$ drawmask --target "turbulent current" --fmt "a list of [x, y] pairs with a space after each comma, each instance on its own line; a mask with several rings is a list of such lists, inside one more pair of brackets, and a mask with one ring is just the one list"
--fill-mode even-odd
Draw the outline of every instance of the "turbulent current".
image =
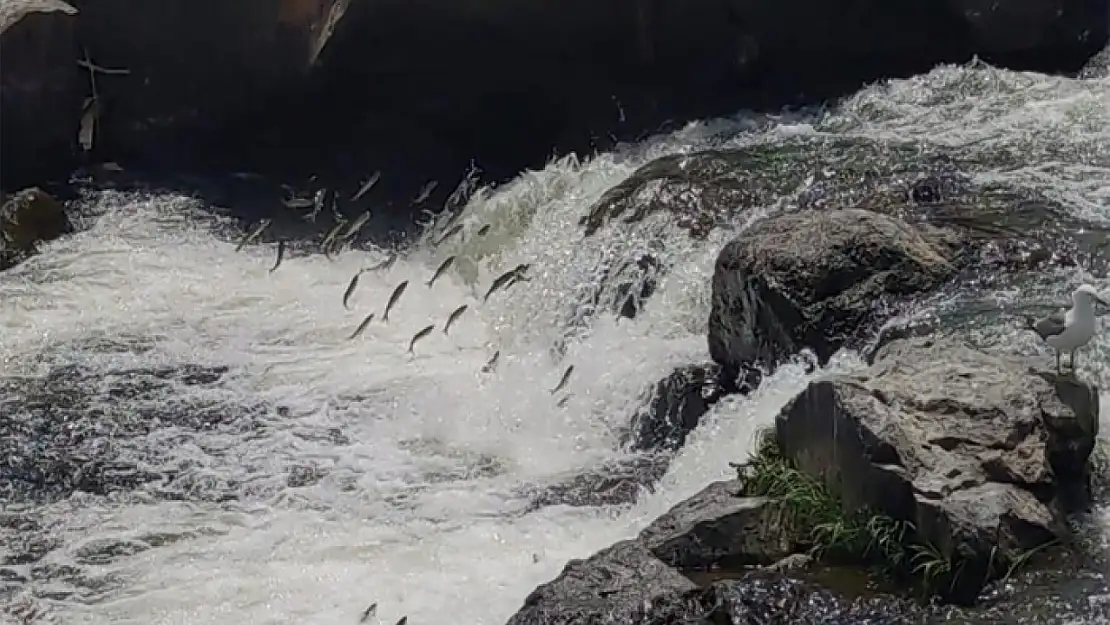
[[[654, 383], [679, 365], [705, 361], [710, 276], [720, 247], [777, 202], [699, 240], [687, 236], [668, 215], [653, 215], [636, 229], [610, 227], [584, 239], [579, 219], [602, 194], [652, 158], [712, 146], [772, 145], [801, 136], [831, 134], [945, 146], [998, 158], [999, 166], [978, 175], [1042, 192], [1091, 223], [1110, 225], [1110, 81], [1102, 71], [1077, 79], [1004, 71], [976, 64], [871, 86], [827, 110], [705, 121], [586, 159], [563, 158], [495, 189], [481, 189], [462, 210], [463, 234], [438, 247], [420, 238], [387, 270], [364, 273], [347, 310], [340, 301], [352, 274], [386, 257], [376, 248], [346, 250], [333, 260], [295, 243], [273, 273], [274, 244], [250, 244], [237, 253], [238, 227], [197, 201], [183, 197], [103, 191], [85, 195], [76, 234], [45, 245], [40, 254], [0, 278], [0, 621], [78, 624], [178, 625], [353, 624], [372, 602], [382, 623], [502, 625], [535, 586], [556, 576], [566, 562], [633, 535], [670, 506], [722, 477], [750, 451], [753, 433], [815, 375], [862, 366], [858, 354], [843, 353], [824, 369], [809, 372], [804, 359], [781, 368], [748, 397], [731, 397], [715, 406], [659, 479], [629, 505], [537, 505], [546, 488], [630, 459], [620, 435]], [[634, 320], [596, 314], [583, 295], [608, 278], [596, 269], [609, 255], [661, 234], [669, 240], [660, 260], [670, 268]], [[1078, 281], [1110, 289], [1108, 276], [1080, 268], [1061, 272], [1056, 290], [1000, 289], [976, 296], [981, 305], [998, 306], [1024, 299], [1060, 304]], [[1110, 330], [1104, 330], [1080, 362], [1080, 374], [1110, 390]], [[491, 280], [519, 263], [530, 263], [532, 278], [482, 300]], [[1038, 347], [1026, 332], [994, 328], [1032, 354]], [[384, 323], [384, 303], [402, 279], [410, 284]], [[430, 289], [425, 283], [444, 257], [459, 259]], [[445, 336], [442, 323], [462, 303], [469, 306]], [[437, 327], [407, 352], [413, 334], [431, 322]], [[550, 392], [570, 364], [575, 367], [564, 391]], [[371, 311], [377, 316], [358, 338], [347, 338]], [[499, 351], [497, 367], [482, 368]]]

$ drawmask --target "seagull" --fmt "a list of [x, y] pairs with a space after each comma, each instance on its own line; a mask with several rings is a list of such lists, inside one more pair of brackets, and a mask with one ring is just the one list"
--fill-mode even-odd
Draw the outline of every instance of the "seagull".
[[1051, 315], [1037, 319], [1025, 317], [1026, 327], [1039, 335], [1043, 341], [1056, 350], [1056, 365], [1057, 373], [1061, 373], [1061, 354], [1067, 351], [1070, 355], [1070, 369], [1074, 371], [1077, 350], [1087, 344], [1095, 335], [1095, 312], [1094, 307], [1096, 303], [1110, 307], [1110, 303], [1101, 297], [1095, 288], [1087, 283], [1078, 287], [1072, 294], [1072, 307], [1065, 312]]

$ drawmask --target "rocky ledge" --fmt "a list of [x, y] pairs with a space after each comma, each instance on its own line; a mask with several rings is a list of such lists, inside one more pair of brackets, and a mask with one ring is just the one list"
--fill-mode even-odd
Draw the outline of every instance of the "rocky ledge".
[[[789, 104], [817, 104], [883, 78], [915, 75], [942, 63], [963, 63], [975, 56], [1004, 68], [1075, 73], [1108, 42], [1107, 3], [1100, 0], [945, 0], [923, 3], [913, 0], [742, 2], [738, 0], [450, 0], [239, 0], [231, 3], [184, 0], [0, 0], [0, 46], [5, 68], [0, 78], [0, 186], [12, 190], [66, 176], [81, 159], [119, 163], [130, 171], [151, 168], [199, 173], [254, 171], [292, 183], [319, 173], [321, 183], [349, 198], [373, 170], [384, 173], [374, 198], [395, 197], [402, 212], [427, 179], [440, 179], [436, 202], [451, 192], [451, 183], [473, 158], [494, 181], [543, 164], [553, 151], [589, 151], [612, 135], [626, 139], [657, 130], [662, 122], [730, 115], [740, 109], [776, 109]], [[90, 148], [79, 147], [78, 130], [84, 113], [96, 109]]]
[[714, 483], [651, 523], [636, 539], [618, 543], [585, 560], [571, 561], [558, 578], [534, 590], [509, 625], [624, 623], [925, 623], [940, 609], [904, 599], [852, 596], [832, 592], [806, 581], [806, 573], [828, 565], [866, 567], [897, 587], [914, 587], [956, 604], [972, 604], [988, 584], [1014, 575], [1034, 554], [1074, 543], [1067, 519], [1090, 505], [1092, 459], [1099, 423], [1098, 390], [1071, 377], [1060, 377], [1018, 357], [978, 350], [956, 340], [928, 338], [894, 340], [879, 351], [869, 368], [857, 374], [833, 375], [813, 382], [783, 408], [748, 460], [737, 466], [737, 479]]

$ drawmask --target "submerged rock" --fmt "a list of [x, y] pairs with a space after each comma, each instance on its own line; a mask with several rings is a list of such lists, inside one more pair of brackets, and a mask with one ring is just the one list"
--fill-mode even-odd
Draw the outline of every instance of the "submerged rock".
[[956, 274], [957, 266], [946, 257], [952, 251], [926, 240], [917, 229], [898, 219], [858, 209], [784, 213], [759, 221], [722, 249], [714, 270], [708, 340], [711, 358], [732, 373], [751, 368], [772, 368], [804, 348], [812, 349], [822, 365], [841, 347], [854, 345], [891, 313], [888, 307], [902, 297], [929, 291]]
[[61, 203], [40, 188], [30, 188], [15, 194], [4, 202], [0, 210], [0, 271], [10, 268], [35, 253], [38, 243], [52, 240], [72, 232], [73, 228]]
[[699, 425], [701, 417], [706, 413], [724, 396], [738, 391], [735, 380], [728, 379], [719, 365], [710, 363], [679, 367], [653, 387], [648, 405], [634, 415], [625, 442], [633, 450], [677, 450], [683, 446], [688, 435]]
[[1056, 539], [1067, 539], [1066, 514], [1089, 503], [1089, 460], [1098, 431], [1098, 390], [1086, 384], [1033, 369], [1023, 361], [979, 351], [956, 342], [918, 339], [894, 341], [880, 350], [873, 365], [863, 374], [835, 376], [814, 382], [784, 408], [775, 423], [779, 450], [803, 472], [820, 479], [840, 496], [846, 509], [869, 508], [899, 521], [912, 522], [918, 540], [930, 546], [947, 566], [945, 591], [955, 602], [972, 603], [986, 583], [1006, 572], [1004, 563], [1019, 562], [1024, 553]]
[[644, 454], [616, 462], [608, 463], [585, 472], [576, 474], [552, 484], [528, 488], [526, 495], [530, 498], [529, 511], [555, 505], [565, 505], [579, 507], [588, 507], [621, 505], [635, 502], [642, 492], [651, 491], [654, 485], [665, 473], [671, 459], [667, 454]]
[[738, 495], [742, 487], [739, 480], [715, 482], [658, 518], [640, 533], [639, 538], [656, 556], [671, 566], [682, 569], [708, 569], [724, 565], [770, 565], [792, 555], [796, 541], [789, 516], [781, 502], [766, 498], [749, 498]]
[[624, 541], [604, 549], [586, 560], [571, 560], [556, 579], [540, 586], [525, 599], [524, 606], [508, 621], [508, 625], [638, 625], [645, 622], [645, 608], [667, 598], [679, 599], [683, 593], [697, 588], [694, 583], [658, 559], [641, 542]]

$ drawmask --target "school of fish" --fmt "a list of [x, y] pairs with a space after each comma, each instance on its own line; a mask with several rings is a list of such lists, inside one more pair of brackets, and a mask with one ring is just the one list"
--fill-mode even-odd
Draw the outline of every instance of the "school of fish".
[[[331, 260], [348, 247], [371, 219], [372, 213], [368, 209], [350, 222], [337, 209], [338, 194], [321, 187], [309, 198], [292, 197], [283, 201], [285, 206], [293, 210], [312, 209], [305, 219], [314, 223], [330, 197], [335, 224], [325, 232], [318, 251]], [[437, 247], [464, 231], [463, 224], [455, 223], [461, 214], [461, 209], [477, 187], [476, 169], [472, 167], [444, 205], [444, 214], [449, 215], [432, 244]], [[529, 281], [530, 264], [522, 263], [496, 277], [485, 292], [481, 302], [487, 302], [495, 293], [506, 291], [517, 283]], [[394, 249], [377, 265], [356, 271], [342, 294], [340, 302], [344, 309], [350, 310], [350, 302], [360, 283], [361, 275], [370, 272], [389, 272], [402, 253]], [[380, 317], [381, 323], [389, 323], [389, 315], [407, 290], [410, 281], [404, 280], [396, 285], [387, 300]], [[239, 251], [258, 240], [272, 223], [271, 219], [262, 219], [245, 233], [235, 249]], [[452, 255], [442, 260], [425, 283], [430, 290], [455, 264], [456, 256]], [[417, 344], [435, 331], [437, 324], [432, 322], [417, 331], [410, 340], [407, 352], [415, 357]], [[442, 334], [449, 337], [449, 330], [471, 307], [462, 303], [449, 314], [442, 326]], [[287, 244], [285, 239], [277, 238], [275, 263], [267, 272], [271, 274], [281, 267], [286, 255]], [[550, 392], [553, 396], [569, 386], [574, 367], [573, 363], [567, 367]], [[365, 196], [381, 177], [380, 172], [374, 172], [349, 201], [356, 201]], [[369, 312], [346, 339], [353, 340], [362, 335], [376, 317], [376, 312]], [[426, 202], [438, 184], [431, 180], [421, 188], [412, 205]], [[502, 353], [497, 349], [481, 369], [482, 374], [493, 374]], [[375, 601], [362, 614], [358, 623], [363, 624], [376, 617], [378, 605]], [[472, 236], [483, 237], [490, 232], [492, 224], [484, 224]], [[557, 407], [564, 408], [573, 394], [568, 392], [556, 401]], [[402, 616], [395, 625], [407, 625], [407, 616]], [[426, 210], [433, 218], [437, 215]]]

